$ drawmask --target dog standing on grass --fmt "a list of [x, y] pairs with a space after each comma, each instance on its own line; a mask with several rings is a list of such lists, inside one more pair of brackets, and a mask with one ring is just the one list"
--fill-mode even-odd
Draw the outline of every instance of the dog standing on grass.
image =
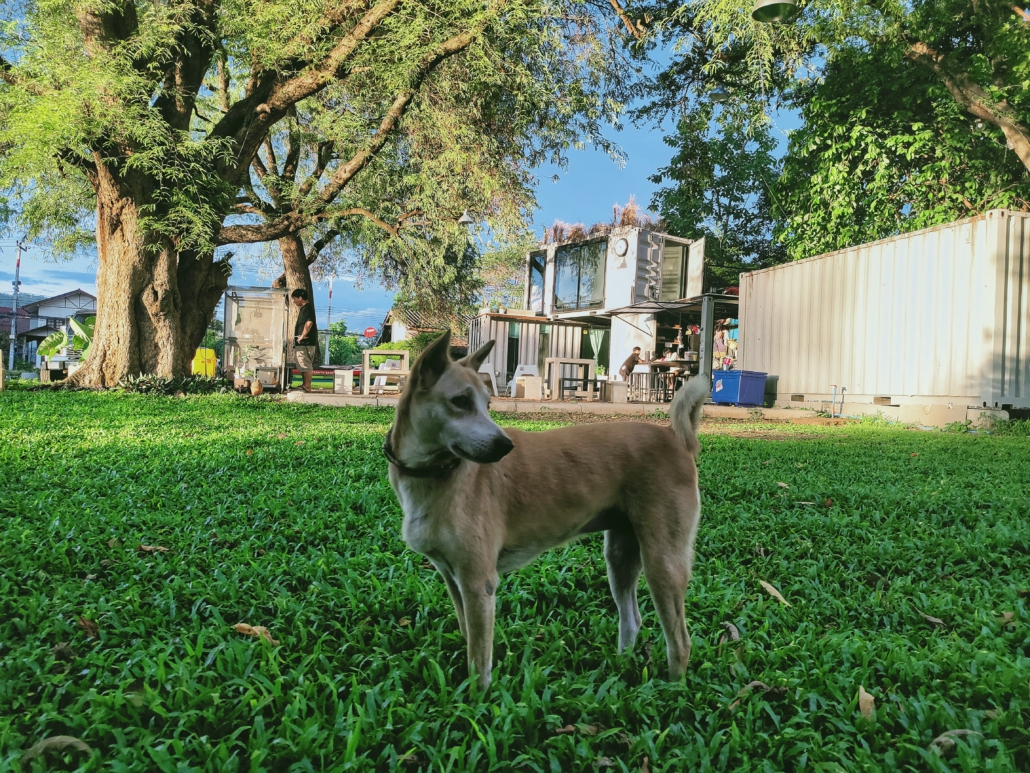
[[609, 583], [619, 614], [619, 652], [633, 645], [642, 622], [636, 598], [639, 576], [643, 569], [665, 635], [670, 679], [680, 679], [687, 669], [691, 645], [684, 618], [684, 596], [690, 576], [700, 511], [696, 458], [700, 450], [696, 432], [708, 387], [703, 378], [692, 379], [670, 404], [671, 428], [642, 423], [581, 425], [542, 432], [502, 430], [488, 415], [489, 392], [477, 372], [493, 347], [493, 340], [463, 360], [451, 361], [449, 331], [431, 344], [415, 362], [384, 445], [391, 484], [404, 511], [403, 537], [410, 548], [428, 558], [443, 577], [467, 645], [469, 663], [484, 688], [491, 680], [495, 599], [500, 574], [520, 568], [545, 551], [592, 532], [603, 531]]

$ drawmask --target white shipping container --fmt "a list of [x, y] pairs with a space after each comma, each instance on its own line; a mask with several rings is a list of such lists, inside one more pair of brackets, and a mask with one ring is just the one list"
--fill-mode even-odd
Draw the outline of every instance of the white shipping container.
[[741, 275], [739, 367], [778, 376], [777, 401], [787, 403], [793, 398], [814, 401], [830, 399], [834, 386], [846, 388], [848, 402], [863, 403], [944, 405], [995, 408], [1030, 408], [1030, 214], [994, 209], [984, 215]]

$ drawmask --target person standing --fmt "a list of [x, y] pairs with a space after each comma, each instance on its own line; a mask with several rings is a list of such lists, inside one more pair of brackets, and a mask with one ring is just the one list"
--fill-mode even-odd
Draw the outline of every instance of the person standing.
[[302, 375], [302, 389], [306, 392], [311, 392], [312, 372], [317, 349], [317, 327], [314, 313], [306, 290], [301, 287], [292, 291], [291, 298], [298, 311], [294, 335], [294, 358], [297, 372]]
[[623, 380], [629, 380], [629, 376], [633, 371], [633, 370], [641, 361], [640, 353], [642, 348], [638, 346], [633, 348], [632, 353], [624, 362], [620, 368], [619, 373]]

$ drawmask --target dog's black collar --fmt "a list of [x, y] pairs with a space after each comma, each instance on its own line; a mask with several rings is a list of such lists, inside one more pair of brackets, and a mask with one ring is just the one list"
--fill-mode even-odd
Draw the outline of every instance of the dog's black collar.
[[462, 462], [459, 457], [453, 456], [441, 463], [415, 468], [409, 467], [400, 462], [393, 452], [392, 447], [392, 433], [388, 433], [383, 446], [383, 452], [389, 463], [395, 466], [402, 475], [418, 478], [445, 478]]

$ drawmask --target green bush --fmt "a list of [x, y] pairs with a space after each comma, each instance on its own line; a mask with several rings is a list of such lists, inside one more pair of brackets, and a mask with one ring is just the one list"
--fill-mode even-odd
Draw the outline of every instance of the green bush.
[[186, 394], [209, 394], [228, 390], [228, 385], [225, 379], [194, 375], [179, 379], [170, 379], [150, 374], [140, 374], [136, 376], [127, 376], [118, 383], [117, 389], [128, 393], [174, 395], [179, 392]]
[[[439, 332], [424, 332], [404, 341], [383, 343], [371, 348], [370, 352], [378, 349], [400, 351], [408, 351], [410, 360], [413, 363], [429, 344], [443, 334]], [[378, 368], [388, 359], [397, 359], [397, 357], [389, 356], [378, 357], [370, 357], [371, 367]]]

